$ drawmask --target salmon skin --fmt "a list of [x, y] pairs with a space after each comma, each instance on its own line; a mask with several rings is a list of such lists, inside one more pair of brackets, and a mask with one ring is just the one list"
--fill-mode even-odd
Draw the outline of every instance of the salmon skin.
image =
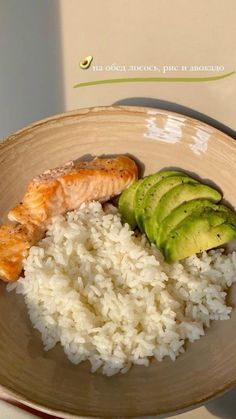
[[17, 280], [22, 270], [22, 264], [23, 260], [27, 255], [30, 247], [42, 238], [48, 225], [54, 216], [79, 208], [82, 203], [95, 200], [101, 202], [105, 202], [118, 195], [134, 181], [138, 175], [138, 169], [136, 164], [131, 158], [122, 155], [114, 158], [98, 158], [88, 161], [69, 162], [57, 168], [48, 170], [31, 180], [24, 196], [22, 202], [9, 211], [8, 218], [15, 223], [0, 227], [0, 278], [5, 281], [13, 281]]

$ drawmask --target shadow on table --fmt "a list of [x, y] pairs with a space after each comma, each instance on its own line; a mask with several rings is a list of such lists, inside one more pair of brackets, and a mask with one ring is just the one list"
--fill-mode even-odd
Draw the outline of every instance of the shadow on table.
[[174, 112], [180, 113], [185, 115], [199, 120], [212, 126], [230, 136], [236, 139], [236, 131], [227, 126], [220, 122], [202, 113], [195, 110], [179, 104], [160, 99], [153, 98], [139, 97], [132, 97], [128, 98], [124, 98], [113, 103], [113, 105], [134, 106], [140, 106], [157, 108]]
[[236, 417], [236, 389], [233, 389], [222, 396], [212, 401], [208, 402], [205, 406], [206, 408], [209, 412], [217, 417], [224, 419], [235, 419]]

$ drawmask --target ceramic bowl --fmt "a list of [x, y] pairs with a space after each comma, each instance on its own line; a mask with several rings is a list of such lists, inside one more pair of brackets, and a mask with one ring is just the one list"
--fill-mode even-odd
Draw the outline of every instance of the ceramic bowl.
[[[173, 363], [169, 358], [160, 363], [152, 359], [149, 367], [135, 366], [126, 375], [118, 374], [108, 379], [99, 372], [92, 375], [88, 361], [76, 366], [70, 363], [59, 345], [47, 352], [44, 351], [40, 335], [31, 325], [22, 296], [6, 292], [5, 283], [0, 283], [0, 385], [9, 396], [40, 410], [64, 417], [124, 417], [168, 414], [193, 407], [233, 386], [236, 380], [236, 310], [233, 308], [231, 320], [214, 322], [204, 337], [192, 344], [188, 344], [186, 351]], [[132, 107], [99, 107], [71, 112], [49, 118], [33, 124], [11, 136], [0, 145], [0, 215], [2, 224], [6, 219], [7, 211], [20, 200], [30, 179], [44, 170], [85, 155], [107, 155], [124, 153], [134, 156], [145, 174], [155, 172], [163, 168], [179, 168], [196, 174], [203, 180], [216, 184], [223, 192], [226, 199], [236, 208], [236, 144], [233, 140], [217, 130], [200, 122], [178, 114], [156, 109]], [[236, 289], [233, 285], [230, 292], [229, 300], [231, 304], [236, 305]]]

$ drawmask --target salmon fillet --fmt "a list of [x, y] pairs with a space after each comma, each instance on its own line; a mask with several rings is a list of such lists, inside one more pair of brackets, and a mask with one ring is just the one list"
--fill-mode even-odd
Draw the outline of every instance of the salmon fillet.
[[7, 225], [0, 227], [0, 278], [6, 281], [15, 281], [19, 276], [22, 270], [22, 265], [23, 259], [27, 256], [29, 248], [41, 238], [42, 238], [48, 225], [54, 216], [73, 210], [79, 207], [83, 202], [96, 200], [102, 202], [106, 201], [119, 194], [138, 177], [138, 169], [136, 164], [133, 160], [126, 156], [119, 156], [115, 158], [96, 158], [89, 161], [69, 162], [62, 166], [47, 171], [36, 177], [30, 182], [25, 194], [21, 203], [9, 211], [8, 218], [16, 223], [15, 225]]
[[0, 278], [5, 281], [13, 281], [17, 280], [22, 270], [22, 265], [23, 259], [27, 256], [29, 248], [39, 240], [43, 237], [43, 230], [32, 224], [22, 225], [12, 225], [4, 225], [0, 227]]
[[131, 183], [137, 178], [137, 167], [134, 161], [124, 155], [119, 157], [107, 159], [103, 158], [96, 158], [87, 162], [70, 162], [65, 165], [55, 169], [46, 171], [41, 175], [33, 179], [30, 183], [22, 202], [10, 211], [8, 216], [11, 221], [16, 221], [23, 224], [31, 222], [39, 226], [45, 227], [52, 217], [77, 208], [84, 202], [94, 200], [104, 202], [119, 194]]

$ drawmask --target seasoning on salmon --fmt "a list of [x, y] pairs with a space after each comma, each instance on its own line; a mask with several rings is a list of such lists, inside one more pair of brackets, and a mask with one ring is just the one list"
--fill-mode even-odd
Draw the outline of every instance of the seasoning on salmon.
[[124, 156], [108, 159], [104, 158], [96, 158], [87, 162], [70, 162], [63, 166], [56, 169], [46, 171], [41, 175], [35, 178], [31, 181], [21, 204], [18, 205], [9, 212], [9, 219], [21, 223], [32, 222], [40, 226], [45, 226], [51, 219], [55, 215], [64, 213], [77, 208], [84, 202], [95, 200], [104, 202], [115, 196], [120, 194], [126, 187], [136, 179], [138, 173], [136, 163], [128, 157]]
[[106, 202], [113, 197], [119, 194], [138, 177], [138, 169], [136, 163], [130, 158], [126, 156], [119, 156], [114, 158], [95, 158], [89, 161], [68, 162], [64, 165], [54, 169], [48, 170], [36, 177], [30, 182], [23, 200], [17, 206], [10, 210], [8, 217], [11, 221], [19, 223], [13, 226], [11, 224], [0, 227], [0, 278], [6, 281], [14, 281], [18, 278], [22, 270], [22, 265], [23, 259], [27, 256], [29, 248], [41, 238], [42, 238], [48, 225], [51, 221], [52, 217], [78, 208], [83, 202], [92, 201]]
[[29, 223], [30, 224], [24, 225], [19, 224], [15, 225], [4, 225], [0, 227], [0, 278], [5, 281], [13, 281], [17, 280], [22, 270], [22, 265], [23, 259], [27, 256], [29, 248], [39, 240], [43, 237], [43, 230], [34, 225]]

